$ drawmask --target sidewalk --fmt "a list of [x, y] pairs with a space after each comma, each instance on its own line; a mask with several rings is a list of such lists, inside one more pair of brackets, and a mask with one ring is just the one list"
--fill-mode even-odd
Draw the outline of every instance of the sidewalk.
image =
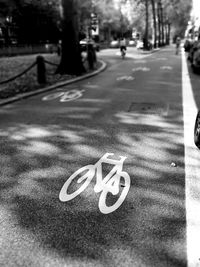
[[40, 89], [26, 93], [20, 94], [6, 99], [0, 100], [0, 106], [8, 104], [19, 100], [27, 98], [31, 96], [35, 95], [48, 91], [52, 90], [56, 88], [64, 86], [78, 81], [83, 80], [96, 75], [105, 70], [107, 66], [107, 64], [103, 61], [102, 60], [98, 60], [101, 64], [100, 68], [91, 72], [80, 76], [75, 78], [70, 79], [66, 81], [59, 82], [50, 86]]

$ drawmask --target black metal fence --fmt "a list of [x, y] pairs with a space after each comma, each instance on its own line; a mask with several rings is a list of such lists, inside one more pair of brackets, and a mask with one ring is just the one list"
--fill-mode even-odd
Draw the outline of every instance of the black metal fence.
[[7, 46], [0, 46], [0, 57], [8, 56], [25, 55], [31, 54], [48, 53], [58, 53], [58, 45], [56, 44], [49, 44], [31, 45], [21, 45], [15, 44], [17, 45]]
[[[8, 83], [22, 76], [32, 69], [36, 66], [37, 70], [37, 80], [38, 84], [44, 84], [47, 82], [46, 73], [46, 64], [47, 64], [58, 67], [58, 64], [51, 62], [45, 59], [43, 56], [39, 55], [40, 56], [37, 56], [35, 61], [29, 66], [18, 74], [6, 80], [2, 81], [0, 81], [0, 85]], [[89, 63], [88, 64], [89, 69], [93, 70], [95, 65], [97, 61], [96, 54], [93, 48], [90, 48], [86, 58], [85, 57], [85, 62]]]
[[28, 72], [29, 71], [36, 66], [37, 68], [37, 80], [39, 84], [45, 84], [46, 82], [46, 68], [45, 63], [53, 65], [58, 66], [57, 64], [49, 62], [50, 61], [45, 60], [43, 56], [37, 56], [35, 62], [34, 62], [28, 67], [24, 70], [18, 74], [6, 80], [2, 81], [0, 81], [0, 85], [8, 83], [15, 80], [16, 79], [22, 76]]

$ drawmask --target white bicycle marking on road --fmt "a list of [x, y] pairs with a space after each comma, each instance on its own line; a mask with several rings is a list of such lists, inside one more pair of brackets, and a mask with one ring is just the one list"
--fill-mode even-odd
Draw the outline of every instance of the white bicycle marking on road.
[[170, 66], [161, 66], [160, 69], [163, 70], [172, 70], [174, 68]]
[[142, 71], [145, 72], [150, 71], [150, 68], [146, 67], [135, 67], [137, 68], [133, 68], [132, 71], [134, 72], [138, 71]]
[[[127, 195], [130, 188], [130, 177], [126, 171], [122, 171], [124, 161], [128, 157], [120, 156], [120, 160], [110, 159], [109, 156], [113, 156], [113, 153], [106, 153], [98, 160], [96, 164], [92, 165], [88, 165], [81, 168], [72, 174], [69, 178], [64, 184], [60, 191], [59, 196], [60, 201], [64, 202], [69, 201], [76, 197], [84, 191], [96, 175], [96, 183], [94, 187], [94, 193], [100, 193], [99, 202], [98, 206], [100, 211], [104, 214], [107, 214], [112, 212], [119, 208], [125, 199]], [[112, 206], [107, 206], [106, 199], [109, 192], [114, 196], [120, 193], [119, 197]], [[68, 193], [67, 191], [70, 185], [73, 181], [78, 176], [77, 184], [82, 184], [76, 191]], [[114, 166], [107, 175], [103, 179], [102, 166], [103, 163], [114, 165]], [[121, 177], [124, 181], [124, 184], [120, 183]], [[80, 176], [81, 172], [84, 174]], [[120, 184], [122, 189], [120, 190]]]
[[82, 97], [83, 93], [86, 90], [71, 89], [73, 90], [67, 91], [65, 92], [61, 91], [47, 95], [42, 98], [43, 101], [48, 101], [53, 100], [57, 98], [60, 98], [59, 102], [65, 102], [72, 101], [81, 97]]
[[91, 84], [86, 84], [82, 86], [85, 88], [94, 89], [101, 87], [99, 85]]
[[117, 78], [118, 81], [124, 80], [131, 81], [129, 80], [134, 80], [135, 78], [131, 76], [122, 76]]

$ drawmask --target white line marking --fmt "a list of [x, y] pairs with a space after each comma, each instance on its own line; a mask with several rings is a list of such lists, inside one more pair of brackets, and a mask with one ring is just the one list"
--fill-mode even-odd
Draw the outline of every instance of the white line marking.
[[183, 50], [182, 51], [182, 83], [183, 105], [184, 131], [185, 157], [185, 184], [186, 202], [187, 238], [187, 249], [188, 267], [196, 267], [200, 266], [200, 201], [200, 168], [199, 170], [200, 162], [200, 151], [195, 147], [194, 142], [194, 128], [195, 120], [197, 113], [197, 107], [194, 98], [185, 57]]

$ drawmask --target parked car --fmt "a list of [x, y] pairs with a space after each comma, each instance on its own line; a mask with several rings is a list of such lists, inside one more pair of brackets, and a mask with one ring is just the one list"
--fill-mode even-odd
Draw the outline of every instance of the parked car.
[[137, 42], [135, 41], [137, 40], [132, 40], [132, 39], [128, 41], [128, 46], [132, 46], [135, 47]]
[[191, 64], [192, 68], [194, 72], [198, 72], [199, 74], [200, 70], [200, 43], [198, 48], [197, 46], [197, 48], [194, 52], [193, 57]]
[[138, 40], [137, 43], [136, 47], [138, 48], [136, 49], [143, 49], [144, 48], [144, 44], [143, 41]]
[[117, 40], [112, 40], [110, 43], [110, 48], [119, 48], [120, 44], [119, 46], [119, 41]]
[[200, 73], [200, 41], [195, 41], [191, 46], [191, 47], [188, 54], [188, 60], [190, 61], [191, 65], [192, 68], [194, 72], [196, 72]]
[[200, 111], [198, 111], [195, 122], [194, 131], [194, 142], [196, 146], [200, 149]]
[[185, 52], [189, 52], [192, 45], [192, 41], [188, 39], [186, 39], [184, 43], [184, 48]]
[[83, 51], [87, 51], [87, 46], [88, 44], [92, 44], [94, 48], [97, 52], [100, 51], [100, 45], [97, 43], [92, 39], [84, 39], [80, 41], [80, 45], [82, 53]]

